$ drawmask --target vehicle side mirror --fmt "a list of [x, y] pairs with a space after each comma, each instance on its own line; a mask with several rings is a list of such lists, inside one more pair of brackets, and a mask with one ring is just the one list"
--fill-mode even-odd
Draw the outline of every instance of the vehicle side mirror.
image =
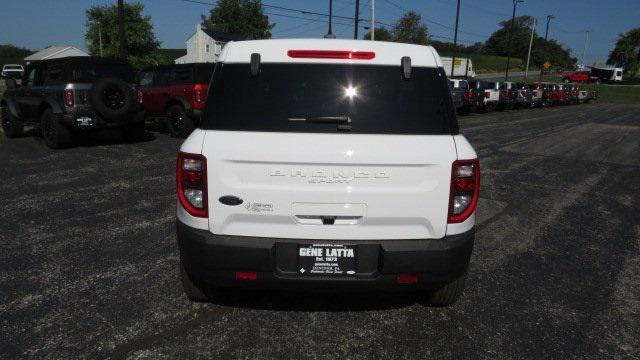
[[18, 87], [16, 80], [13, 78], [6, 78], [5, 81], [5, 85], [7, 89], [13, 89], [17, 87]]

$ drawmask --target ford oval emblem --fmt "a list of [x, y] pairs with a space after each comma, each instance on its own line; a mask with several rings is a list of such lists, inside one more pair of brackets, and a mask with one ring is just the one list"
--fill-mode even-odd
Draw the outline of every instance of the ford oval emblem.
[[244, 201], [242, 199], [236, 196], [228, 195], [226, 195], [219, 198], [219, 202], [226, 205], [233, 206], [241, 205]]

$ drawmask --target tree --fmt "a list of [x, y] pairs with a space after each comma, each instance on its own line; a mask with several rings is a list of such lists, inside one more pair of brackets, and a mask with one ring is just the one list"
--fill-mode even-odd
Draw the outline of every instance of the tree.
[[261, 0], [219, 0], [214, 8], [210, 10], [209, 17], [202, 15], [203, 26], [215, 33], [219, 32], [246, 35], [251, 38], [258, 39], [267, 39], [271, 37], [270, 30], [276, 25], [269, 23], [268, 15], [265, 15]]
[[610, 53], [606, 64], [622, 67], [627, 73], [634, 75], [638, 75], [640, 70], [640, 28], [634, 28], [624, 34], [620, 34], [615, 47]]
[[[127, 48], [128, 60], [136, 67], [141, 67], [158, 64], [161, 59], [155, 51], [159, 48], [160, 43], [155, 36], [151, 22], [151, 17], [142, 15], [144, 4], [137, 3], [125, 3], [124, 7], [125, 19], [125, 35], [127, 39]], [[87, 20], [87, 30], [85, 37], [89, 51], [93, 55], [99, 55], [111, 57], [118, 56], [120, 44], [118, 34], [117, 5], [101, 5], [90, 7], [86, 12]], [[102, 40], [102, 55], [100, 48], [100, 36]]]
[[24, 58], [32, 54], [33, 51], [20, 47], [9, 44], [4, 45], [0, 45], [0, 67], [5, 64], [10, 64], [8, 63], [17, 64], [24, 64]]
[[[390, 31], [385, 28], [376, 28], [375, 31], [375, 35], [374, 40], [377, 41], [393, 41], [393, 35]], [[363, 37], [364, 40], [370, 40], [371, 38], [371, 31], [368, 31]]]
[[[393, 36], [393, 41], [398, 42], [423, 45], [427, 45], [429, 41], [427, 26], [421, 23], [421, 15], [413, 11], [409, 11], [402, 16], [393, 26], [392, 32]], [[377, 38], [377, 31], [376, 36]]]
[[[494, 32], [485, 43], [484, 50], [487, 54], [516, 57], [526, 61], [531, 31], [532, 17], [524, 15], [515, 18], [512, 26], [510, 19], [500, 22], [501, 28]], [[532, 50], [532, 63], [538, 66], [548, 60], [552, 62], [555, 66], [566, 68], [575, 65], [576, 59], [571, 57], [570, 50], [564, 47], [553, 40], [546, 40], [534, 33], [534, 40]]]

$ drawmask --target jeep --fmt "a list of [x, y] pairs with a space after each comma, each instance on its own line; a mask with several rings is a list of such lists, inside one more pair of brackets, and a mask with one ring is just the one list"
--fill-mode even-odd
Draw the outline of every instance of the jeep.
[[139, 100], [145, 110], [147, 116], [162, 119], [163, 123], [174, 137], [187, 137], [199, 123], [200, 113], [205, 104], [208, 86], [214, 64], [208, 63], [201, 64], [185, 64], [155, 67], [142, 70], [140, 74], [140, 80], [138, 94]]
[[45, 144], [52, 149], [67, 147], [72, 143], [72, 135], [79, 135], [88, 130], [109, 127], [119, 127], [127, 141], [141, 138], [145, 130], [144, 118], [136, 101], [134, 71], [127, 61], [114, 59], [87, 57], [68, 57], [34, 62], [28, 65], [22, 80], [22, 85], [18, 85], [13, 79], [6, 79], [7, 88], [0, 102], [2, 125], [5, 135], [10, 138], [18, 137], [23, 134], [25, 125], [40, 125]]
[[183, 143], [177, 157], [177, 240], [180, 252], [180, 274], [185, 293], [193, 301], [206, 301], [223, 288], [267, 289], [272, 288], [316, 291], [407, 290], [423, 294], [425, 302], [440, 306], [452, 304], [462, 294], [475, 236], [475, 216], [479, 193], [480, 167], [475, 151], [459, 130], [445, 75], [438, 53], [431, 46], [354, 40], [301, 39], [297, 40], [258, 40], [227, 43], [215, 67], [200, 125]]

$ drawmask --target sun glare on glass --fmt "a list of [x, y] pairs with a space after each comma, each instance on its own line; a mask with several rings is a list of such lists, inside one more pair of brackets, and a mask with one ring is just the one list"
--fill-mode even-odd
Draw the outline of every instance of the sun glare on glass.
[[346, 88], [345, 89], [345, 96], [350, 97], [348, 98], [352, 98], [356, 96], [357, 96], [357, 89], [354, 87], [350, 86]]

